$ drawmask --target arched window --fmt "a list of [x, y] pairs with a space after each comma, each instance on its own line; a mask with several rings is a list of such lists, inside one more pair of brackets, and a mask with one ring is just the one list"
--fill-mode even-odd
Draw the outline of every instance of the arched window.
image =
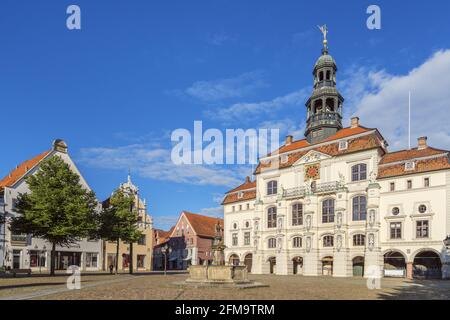
[[330, 70], [327, 70], [326, 73], [326, 80], [331, 80], [331, 74]]
[[323, 237], [323, 247], [333, 247], [334, 245], [334, 237], [332, 235], [328, 235]]
[[367, 165], [365, 164], [357, 164], [352, 167], [352, 181], [357, 181], [366, 180], [367, 178]]
[[292, 226], [303, 225], [303, 206], [301, 203], [297, 203], [292, 206]]
[[276, 228], [277, 224], [277, 208], [275, 207], [270, 207], [268, 210], [267, 214], [268, 220], [268, 228]]
[[364, 221], [366, 220], [367, 210], [367, 201], [365, 196], [358, 196], [353, 198], [353, 221]]
[[323, 81], [324, 79], [324, 75], [323, 71], [320, 71], [319, 74], [319, 81]]
[[275, 180], [271, 181], [270, 180], [267, 184], [267, 195], [272, 195], [277, 194], [277, 181]]
[[357, 234], [353, 236], [353, 246], [365, 246], [365, 235], [363, 234]]
[[301, 248], [302, 246], [302, 238], [300, 237], [294, 237], [293, 240], [293, 248]]
[[276, 238], [270, 238], [268, 241], [268, 248], [272, 248], [270, 249], [276, 248]]
[[322, 223], [333, 223], [334, 221], [335, 214], [334, 211], [335, 207], [335, 203], [334, 199], [327, 199], [322, 202]]

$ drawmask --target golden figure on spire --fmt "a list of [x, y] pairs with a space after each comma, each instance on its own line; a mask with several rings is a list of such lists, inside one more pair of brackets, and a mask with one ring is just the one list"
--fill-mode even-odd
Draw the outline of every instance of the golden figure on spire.
[[324, 46], [324, 49], [327, 49], [327, 37], [328, 29], [326, 25], [322, 25], [324, 26], [318, 26], [319, 29], [322, 33], [324, 38], [323, 42]]

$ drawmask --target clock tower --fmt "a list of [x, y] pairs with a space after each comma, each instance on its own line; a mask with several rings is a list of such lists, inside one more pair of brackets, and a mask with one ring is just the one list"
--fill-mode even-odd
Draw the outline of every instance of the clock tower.
[[307, 113], [307, 124], [305, 134], [308, 142], [312, 144], [319, 142], [335, 134], [338, 130], [342, 129], [342, 109], [344, 100], [336, 88], [336, 79], [337, 67], [335, 61], [331, 55], [329, 55], [326, 36], [328, 31], [326, 26], [319, 27], [324, 36], [322, 54], [315, 64], [313, 72], [314, 84], [313, 93], [306, 103]]

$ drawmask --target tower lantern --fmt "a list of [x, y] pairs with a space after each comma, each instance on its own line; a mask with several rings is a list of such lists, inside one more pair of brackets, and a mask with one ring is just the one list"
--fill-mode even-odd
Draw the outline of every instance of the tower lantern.
[[306, 103], [307, 113], [307, 123], [305, 135], [309, 143], [316, 143], [321, 141], [336, 133], [340, 129], [342, 129], [342, 109], [344, 100], [336, 88], [336, 79], [337, 67], [335, 61], [328, 51], [328, 43], [327, 36], [328, 30], [326, 25], [319, 27], [324, 37], [323, 44], [322, 54], [318, 59], [313, 69], [314, 86], [313, 93]]

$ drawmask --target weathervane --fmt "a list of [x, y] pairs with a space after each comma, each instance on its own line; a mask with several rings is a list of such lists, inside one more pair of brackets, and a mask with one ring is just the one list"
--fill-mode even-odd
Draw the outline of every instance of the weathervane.
[[318, 26], [319, 29], [323, 35], [324, 39], [323, 42], [325, 51], [327, 48], [327, 39], [328, 29], [326, 25], [322, 25], [324, 26]]

